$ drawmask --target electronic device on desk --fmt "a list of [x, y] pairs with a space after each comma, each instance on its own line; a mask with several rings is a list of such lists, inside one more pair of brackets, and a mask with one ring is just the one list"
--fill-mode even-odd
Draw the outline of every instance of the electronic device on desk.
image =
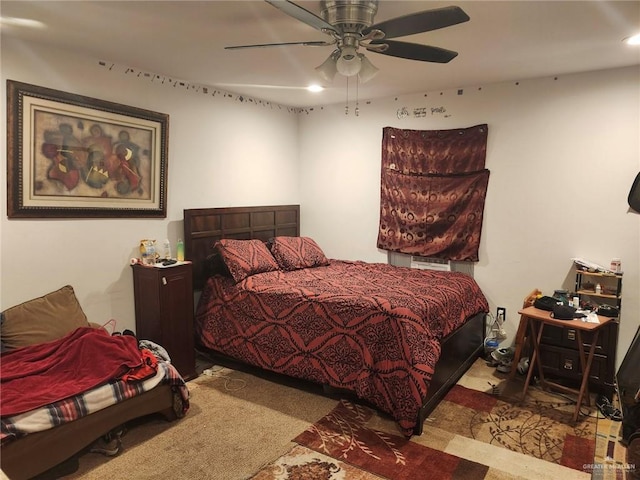
[[597, 314], [602, 316], [615, 318], [619, 316], [619, 309], [613, 306], [604, 304], [599, 306], [596, 312]]

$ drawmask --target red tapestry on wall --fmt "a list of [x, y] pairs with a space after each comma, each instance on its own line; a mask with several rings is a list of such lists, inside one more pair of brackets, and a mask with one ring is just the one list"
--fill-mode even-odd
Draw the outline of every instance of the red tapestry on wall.
[[460, 261], [478, 261], [478, 255], [484, 206], [490, 172], [484, 168], [485, 162], [488, 125], [479, 125], [465, 129], [430, 131], [405, 130], [388, 127], [383, 129], [380, 225], [377, 244], [378, 248], [402, 253]]

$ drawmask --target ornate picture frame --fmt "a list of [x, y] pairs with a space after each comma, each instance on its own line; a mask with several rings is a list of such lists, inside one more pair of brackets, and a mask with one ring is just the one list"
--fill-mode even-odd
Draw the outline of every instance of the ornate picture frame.
[[7, 79], [7, 214], [9, 218], [27, 218], [166, 217], [169, 115]]

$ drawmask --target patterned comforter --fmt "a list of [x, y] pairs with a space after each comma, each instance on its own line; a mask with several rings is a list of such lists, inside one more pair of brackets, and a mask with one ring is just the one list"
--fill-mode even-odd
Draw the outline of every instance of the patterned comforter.
[[236, 284], [229, 278], [217, 275], [209, 279], [201, 295], [196, 314], [196, 332], [204, 346], [252, 365], [294, 377], [349, 390], [393, 416], [406, 436], [412, 434], [440, 353], [440, 341], [474, 315], [488, 310], [488, 304], [476, 281], [461, 273], [420, 270], [380, 264], [331, 260], [329, 266], [263, 273], [251, 276]]

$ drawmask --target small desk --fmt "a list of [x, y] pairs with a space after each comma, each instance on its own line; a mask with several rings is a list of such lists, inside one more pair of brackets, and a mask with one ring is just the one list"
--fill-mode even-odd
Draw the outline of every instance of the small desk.
[[[522, 317], [522, 321], [527, 321], [533, 345], [533, 351], [522, 395], [523, 399], [526, 395], [535, 364], [537, 367], [542, 388], [549, 387], [567, 393], [578, 395], [573, 421], [577, 420], [582, 402], [586, 395], [586, 404], [590, 405], [588, 386], [589, 377], [595, 349], [601, 327], [613, 319], [608, 317], [598, 316], [599, 323], [591, 323], [585, 322], [580, 319], [568, 320], [559, 320], [551, 317], [551, 312], [531, 307], [527, 307], [518, 312]], [[575, 330], [577, 334], [577, 341], [582, 373], [582, 380], [579, 390], [545, 380], [542, 365], [539, 360], [540, 354], [540, 340], [542, 336], [543, 328], [547, 324], [563, 328], [570, 328]], [[583, 331], [591, 334], [591, 343], [588, 354], [586, 356], [582, 336]]]

